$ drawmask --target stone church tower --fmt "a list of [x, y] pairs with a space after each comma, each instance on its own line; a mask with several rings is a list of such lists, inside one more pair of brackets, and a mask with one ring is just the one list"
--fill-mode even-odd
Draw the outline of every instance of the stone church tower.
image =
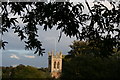
[[61, 52], [59, 53], [54, 54], [54, 52], [50, 52], [52, 53], [48, 53], [48, 67], [52, 77], [57, 78], [59, 78], [61, 76], [62, 68], [62, 53]]

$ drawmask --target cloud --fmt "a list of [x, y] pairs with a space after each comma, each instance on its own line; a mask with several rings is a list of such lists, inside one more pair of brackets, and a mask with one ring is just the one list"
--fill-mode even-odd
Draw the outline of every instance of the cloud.
[[35, 58], [35, 56], [30, 56], [26, 55], [23, 57], [30, 58]]
[[18, 66], [18, 64], [14, 64], [11, 66], [16, 67]]
[[9, 57], [11, 58], [18, 59], [19, 61], [20, 58], [14, 54], [13, 54]]

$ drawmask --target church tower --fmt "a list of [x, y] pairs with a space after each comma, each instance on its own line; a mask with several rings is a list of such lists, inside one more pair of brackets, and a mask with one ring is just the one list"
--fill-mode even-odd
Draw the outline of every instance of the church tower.
[[57, 78], [59, 78], [61, 76], [62, 68], [62, 53], [61, 52], [59, 53], [54, 54], [54, 52], [50, 52], [52, 53], [48, 53], [48, 67], [52, 77]]

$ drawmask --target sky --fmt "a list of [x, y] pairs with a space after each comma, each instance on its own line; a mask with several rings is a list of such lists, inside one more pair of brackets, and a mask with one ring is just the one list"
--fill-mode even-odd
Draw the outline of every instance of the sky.
[[[51, 29], [53, 30], [44, 31], [42, 26], [38, 26], [39, 28], [38, 32], [39, 36], [39, 38], [38, 38], [42, 43], [42, 44], [45, 49], [45, 54], [44, 52], [43, 56], [39, 56], [35, 54], [34, 55], [34, 51], [30, 51], [29, 49], [29, 51], [24, 49], [25, 46], [24, 42], [21, 42], [16, 33], [15, 35], [12, 30], [8, 30], [10, 31], [6, 33], [2, 36], [3, 40], [8, 41], [8, 43], [5, 48], [6, 48], [6, 49], [1, 51], [2, 54], [0, 54], [0, 58], [2, 62], [0, 62], [1, 63], [0, 66], [2, 65], [3, 66], [16, 66], [20, 64], [33, 66], [36, 67], [48, 67], [48, 52], [54, 51], [56, 52], [60, 52], [60, 51], [64, 54], [68, 54], [68, 51], [70, 51], [70, 49], [69, 45], [72, 44], [73, 41], [77, 39], [74, 37], [71, 38], [67, 37], [63, 34], [61, 39], [60, 42], [57, 42], [57, 41], [59, 37], [60, 32], [59, 30], [55, 30], [55, 28]], [[74, 2], [79, 2], [76, 0], [74, 0]], [[82, 2], [85, 0], [81, 0]], [[90, 0], [91, 2], [94, 0]]]
[[37, 67], [47, 67], [48, 61], [48, 52], [54, 51], [59, 52], [61, 51], [63, 54], [68, 54], [66, 53], [70, 50], [69, 46], [75, 39], [74, 37], [70, 38], [65, 36], [66, 35], [63, 35], [60, 41], [61, 42], [57, 42], [57, 41], [59, 37], [59, 31], [54, 30], [56, 29], [45, 31], [43, 31], [42, 28], [43, 27], [39, 26], [37, 27], [42, 27], [40, 28], [39, 29], [39, 33], [37, 33], [41, 36], [39, 36], [39, 40], [41, 41], [43, 45], [42, 47], [46, 48], [45, 49], [45, 54], [44, 52], [43, 56], [39, 56], [33, 53], [35, 52], [33, 51], [24, 50], [24, 44], [25, 46], [24, 42], [21, 42], [19, 38], [18, 39], [17, 34], [14, 34], [11, 29], [7, 34], [6, 32], [3, 36], [3, 40], [8, 41], [8, 45], [7, 43], [6, 48], [5, 50], [2, 50], [2, 66], [15, 66], [20, 64], [29, 65]]

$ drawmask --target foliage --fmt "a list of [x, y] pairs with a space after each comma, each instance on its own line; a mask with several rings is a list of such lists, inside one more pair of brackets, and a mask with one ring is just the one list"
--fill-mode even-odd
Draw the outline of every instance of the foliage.
[[35, 78], [37, 79], [38, 78], [42, 79], [51, 78], [50, 75], [51, 74], [47, 71], [45, 72], [41, 70], [37, 70], [39, 69], [31, 66], [18, 65], [20, 66], [14, 67], [10, 66], [12, 67], [3, 67], [2, 70], [3, 68], [2, 73], [3, 80], [4, 78], [17, 79], [27, 79], [32, 78], [30, 79]]
[[[2, 3], [2, 29], [3, 33], [8, 31], [9, 28], [12, 28], [14, 31], [14, 33], [17, 33], [21, 40], [26, 40], [25, 43], [26, 43], [25, 48], [28, 49], [36, 49], [35, 52], [36, 53], [38, 52], [41, 56], [44, 51], [44, 49], [42, 47], [41, 41], [40, 41], [36, 38], [39, 36], [37, 32], [38, 31], [38, 27], [37, 25], [43, 26], [43, 29], [47, 31], [48, 28], [51, 29], [56, 26], [56, 30], [61, 30], [59, 39], [60, 37], [61, 39], [62, 33], [63, 33], [70, 37], [72, 36], [76, 36], [78, 40], [79, 39], [82, 40], [89, 41], [93, 47], [93, 49], [95, 48], [99, 48], [100, 50], [100, 56], [107, 57], [108, 55], [112, 55], [114, 53], [113, 50], [114, 47], [120, 49], [120, 29], [117, 27], [119, 27], [120, 19], [120, 4], [118, 4], [118, 5], [112, 2], [109, 3], [112, 5], [112, 8], [110, 9], [106, 6], [105, 5], [100, 3], [101, 2], [96, 2], [91, 8], [86, 0], [85, 0], [89, 13], [84, 13], [83, 8], [84, 10], [84, 6], [82, 3], [74, 4], [71, 2], [50, 2], [46, 3], [40, 2], [15, 2], [5, 3], [7, 2]], [[19, 17], [25, 25], [26, 26], [22, 26], [16, 24], [20, 22], [17, 21], [17, 18], [9, 18], [10, 14], [11, 14], [14, 16], [18, 15]], [[9, 11], [8, 9], [9, 6]]]
[[102, 4], [99, 2], [95, 4], [94, 5], [91, 9], [86, 1], [86, 3], [91, 14], [90, 19], [90, 24], [88, 25], [85, 26], [87, 27], [83, 27], [83, 34], [86, 34], [82, 37], [86, 38], [84, 37], [88, 38], [91, 45], [92, 47], [93, 45], [93, 49], [95, 48], [99, 48], [100, 50], [100, 56], [107, 57], [108, 55], [112, 55], [114, 53], [113, 50], [115, 48], [117, 48], [119, 51], [120, 45], [119, 47], [120, 41], [120, 36], [119, 38], [120, 32], [119, 25], [120, 19], [120, 15], [119, 13], [120, 9], [120, 5], [116, 6], [118, 5], [113, 2], [110, 2], [110, 3], [112, 7], [112, 9], [110, 9], [106, 6]]
[[112, 80], [116, 79], [120, 79], [119, 75], [120, 73], [120, 51], [117, 52], [117, 49], [115, 48], [112, 50], [116, 53], [114, 55], [110, 56], [108, 57], [110, 58], [102, 57], [104, 58], [99, 57], [97, 53], [99, 53], [100, 49], [96, 49], [96, 48], [93, 50], [90, 44], [90, 43], [82, 41], [74, 41], [72, 45], [70, 45], [71, 49], [71, 50], [68, 55], [66, 55], [63, 59], [63, 68], [62, 73], [61, 80], [80, 80], [78, 79], [83, 80], [103, 80], [114, 79]]
[[91, 49], [93, 48], [91, 47], [90, 47], [88, 42], [80, 41], [73, 41], [71, 45], [70, 46], [71, 50], [68, 52], [71, 56], [75, 57], [74, 56], [82, 55], [85, 54], [83, 55], [88, 54], [86, 55], [91, 54], [93, 53], [93, 55], [94, 55], [93, 50], [94, 52], [96, 51]]
[[[106, 50], [107, 51], [103, 50], [106, 52], [102, 53], [103, 49], [101, 51], [101, 47], [93, 47], [93, 45], [90, 45], [95, 43], [91, 42], [85, 41], [87, 42], [83, 41], [78, 41], [80, 40], [76, 41], [73, 41], [71, 45], [70, 46], [71, 50], [68, 52], [70, 56], [71, 54], [72, 57], [82, 55], [86, 55], [98, 57], [111, 57], [106, 53], [110, 53]], [[117, 49], [115, 47], [112, 51], [112, 52], [117, 53]], [[109, 54], [112, 55], [112, 54], [113, 53]], [[114, 53], [114, 55], [115, 55], [115, 54]]]
[[[44, 49], [42, 49], [42, 45], [41, 42], [35, 37], [38, 37], [37, 30], [38, 32], [38, 28], [37, 25], [44, 26], [43, 28], [46, 32], [47, 28], [53, 28], [53, 26], [57, 26], [57, 30], [59, 29], [67, 35], [72, 36], [78, 35], [76, 34], [80, 32], [78, 30], [79, 26], [78, 24], [79, 22], [80, 21], [75, 18], [79, 15], [77, 14], [82, 15], [81, 10], [82, 12], [83, 6], [80, 2], [79, 5], [73, 5], [73, 3], [66, 2], [62, 2], [58, 3], [54, 2], [47, 3], [41, 2], [35, 2], [27, 3], [29, 2], [24, 3], [20, 2], [11, 2], [9, 3], [2, 3], [2, 14], [3, 12], [2, 19], [2, 26], [3, 24], [2, 31], [4, 32], [8, 31], [9, 28], [12, 28], [14, 31], [14, 33], [18, 33], [18, 37], [19, 36], [21, 40], [27, 39], [27, 41], [25, 41], [26, 45], [26, 49], [36, 49], [35, 53], [39, 52], [39, 55], [42, 55]], [[18, 18], [22, 19], [22, 22], [27, 25], [21, 27], [20, 25], [17, 25], [18, 21], [17, 22], [17, 18], [9, 18], [10, 13], [11, 14], [13, 14], [13, 16], [17, 15], [21, 16]], [[10, 9], [8, 10], [7, 8], [9, 5]], [[72, 10], [70, 9], [71, 7], [72, 9]], [[81, 19], [82, 21], [82, 18]], [[74, 26], [76, 27], [73, 27]]]
[[103, 59], [98, 57], [96, 58], [92, 56], [86, 55], [81, 55], [70, 59], [71, 58], [64, 58], [63, 63], [63, 70], [61, 79], [64, 80], [74, 80], [72, 79], [77, 80], [106, 80], [111, 79], [116, 80], [114, 79], [118, 80], [117, 79], [119, 80], [120, 78], [119, 76], [120, 72], [120, 55], [119, 57], [119, 58], [118, 58], [114, 56], [112, 56], [112, 57], [108, 59], [109, 58], [103, 58]]

